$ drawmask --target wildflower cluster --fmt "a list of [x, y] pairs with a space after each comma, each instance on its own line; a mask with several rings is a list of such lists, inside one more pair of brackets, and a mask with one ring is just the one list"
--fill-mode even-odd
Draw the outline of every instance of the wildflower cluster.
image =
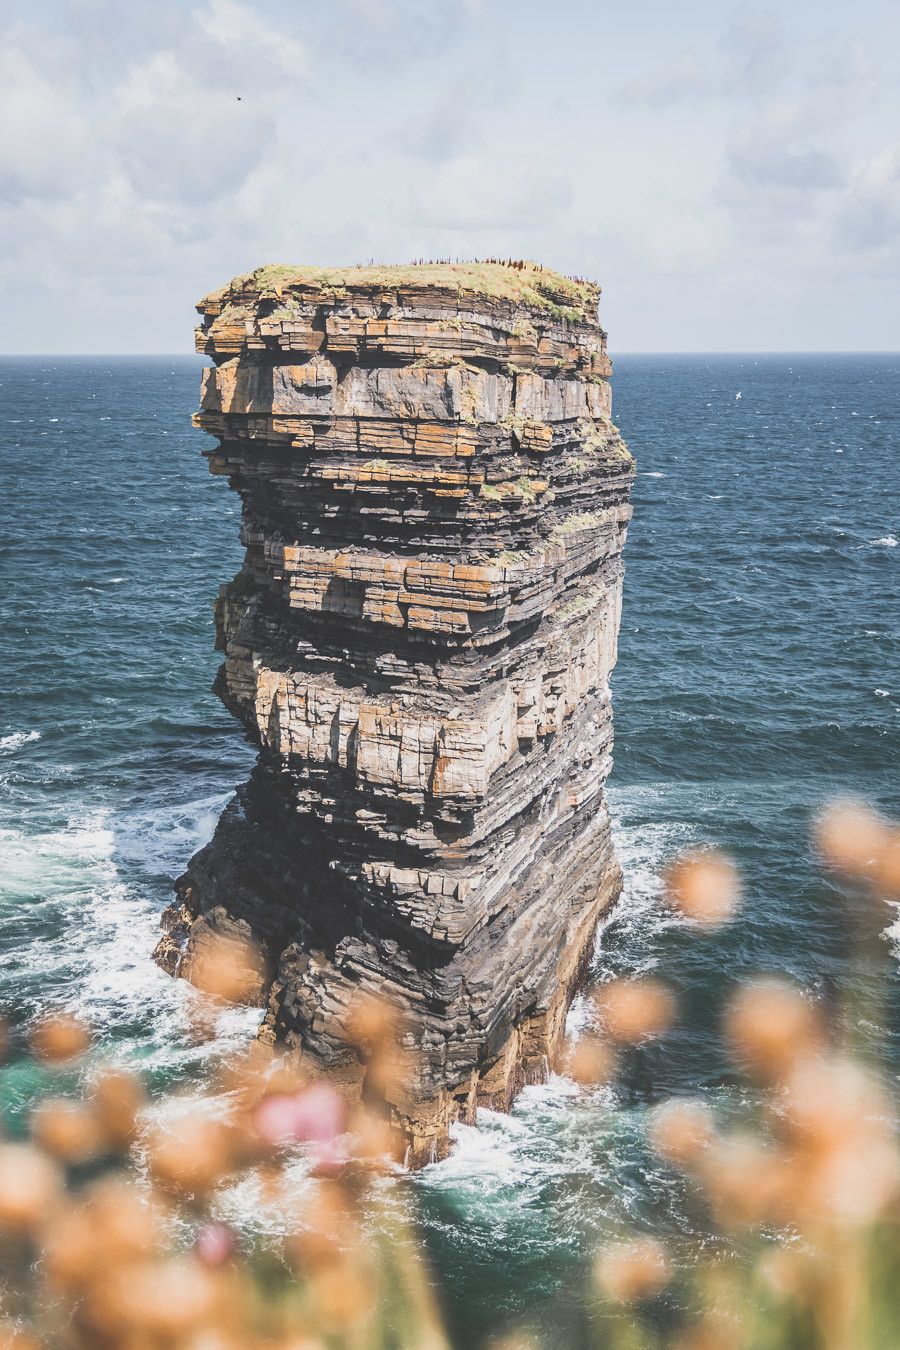
[[[448, 1345], [420, 1250], [383, 1181], [402, 1186], [389, 1104], [409, 1075], [393, 1010], [361, 1000], [346, 1030], [366, 1069], [365, 1104], [295, 1062], [273, 1061], [258, 1047], [221, 1067], [204, 1095], [148, 1102], [140, 1078], [128, 1068], [92, 1065], [90, 1028], [66, 1012], [45, 1016], [27, 1028], [30, 1053], [54, 1085], [31, 1113], [27, 1138], [0, 1140], [0, 1350], [323, 1350], [327, 1347], [439, 1350]], [[705, 1102], [684, 1096], [663, 1102], [649, 1112], [646, 1143], [662, 1164], [679, 1172], [718, 1240], [709, 1247], [667, 1246], [652, 1232], [625, 1234], [596, 1254], [590, 1276], [603, 1350], [884, 1350], [898, 1343], [897, 1282], [900, 1277], [900, 1159], [892, 1104], [882, 1078], [848, 1052], [836, 1027], [806, 992], [781, 979], [762, 977], [738, 988], [724, 1013], [723, 1035], [732, 1059], [754, 1092], [748, 1121], [723, 1127]], [[667, 1033], [677, 1015], [676, 999], [662, 980], [646, 975], [604, 982], [591, 992], [595, 1028], [568, 1048], [569, 1076], [587, 1088], [613, 1081], [627, 1049]], [[900, 830], [862, 805], [842, 802], [819, 820], [816, 843], [825, 865], [875, 903], [900, 900]], [[735, 866], [719, 852], [701, 851], [674, 860], [665, 877], [668, 900], [697, 930], [715, 929], [737, 913], [741, 888]], [[214, 1035], [216, 999], [240, 997], [259, 982], [260, 953], [234, 939], [204, 952], [191, 976], [201, 988], [193, 1029], [198, 1037]], [[250, 1244], [223, 1218], [222, 1193], [248, 1176], [287, 1219], [276, 1249]], [[299, 1156], [309, 1173], [298, 1207], [289, 1174]], [[74, 1065], [85, 1090], [73, 1097]], [[535, 1345], [513, 1336], [506, 1347]], [[0, 1055], [10, 1037], [0, 1025]]]
[[[883, 1079], [842, 1047], [842, 1026], [831, 1025], [806, 992], [779, 978], [761, 977], [738, 988], [726, 1008], [723, 1033], [734, 1064], [757, 1090], [755, 1110], [745, 1125], [720, 1129], [709, 1106], [699, 1099], [675, 1098], [658, 1105], [648, 1116], [648, 1144], [657, 1157], [682, 1173], [723, 1242], [701, 1252], [670, 1252], [652, 1235], [629, 1237], [599, 1252], [593, 1269], [597, 1298], [612, 1311], [602, 1343], [612, 1348], [666, 1347], [675, 1350], [800, 1350], [865, 1350], [899, 1343], [900, 1317], [895, 1291], [900, 1269], [900, 1160], [893, 1107]], [[865, 806], [843, 802], [825, 810], [818, 823], [816, 840], [822, 860], [841, 878], [879, 901], [900, 900], [900, 830]], [[665, 1033], [674, 1018], [674, 999], [659, 981], [645, 977], [600, 986], [595, 995], [604, 1032], [572, 1050], [573, 1077], [587, 1084], [607, 1083], [615, 1070], [608, 1043], [633, 1044]], [[707, 928], [729, 921], [736, 912], [741, 888], [733, 865], [719, 853], [699, 852], [676, 859], [665, 876], [669, 902], [689, 921]]]
[[[380, 1208], [374, 1178], [395, 1170], [396, 1141], [376, 1083], [389, 1089], [394, 1053], [394, 1019], [382, 1008], [360, 1003], [351, 1032], [366, 1046], [375, 1085], [365, 1106], [344, 1099], [332, 1085], [251, 1053], [227, 1063], [204, 1096], [148, 1104], [139, 1077], [124, 1068], [105, 1068], [90, 1074], [85, 1096], [48, 1095], [32, 1112], [28, 1140], [0, 1142], [0, 1259], [5, 1277], [0, 1295], [0, 1347], [18, 1350], [313, 1350], [317, 1347], [379, 1345], [442, 1347], [446, 1344], [416, 1247], [394, 1209]], [[248, 1247], [216, 1210], [223, 1189], [252, 1174], [268, 1202], [290, 1211], [288, 1167], [300, 1155], [310, 1171], [301, 1209], [274, 1250]], [[90, 1049], [90, 1030], [68, 1014], [45, 1017], [30, 1029], [30, 1050], [48, 1073], [66, 1074]], [[235, 952], [225, 952], [214, 986], [234, 985]], [[252, 971], [253, 962], [242, 958], [236, 965]], [[202, 1007], [198, 1026], [210, 1020]]]

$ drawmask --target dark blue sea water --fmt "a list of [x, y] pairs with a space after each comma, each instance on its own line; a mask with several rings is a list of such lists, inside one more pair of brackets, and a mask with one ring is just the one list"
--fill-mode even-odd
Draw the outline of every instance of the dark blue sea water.
[[[507, 1320], [560, 1329], [577, 1324], [583, 1265], [594, 1243], [625, 1225], [681, 1231], [693, 1221], [676, 1180], [647, 1156], [640, 1130], [648, 1102], [669, 1091], [700, 1090], [729, 1110], [740, 1093], [717, 1043], [718, 1010], [732, 981], [760, 968], [786, 971], [833, 999], [856, 981], [846, 909], [817, 871], [807, 837], [812, 814], [827, 794], [853, 790], [898, 814], [898, 476], [900, 356], [622, 357], [615, 374], [615, 415], [639, 461], [615, 697], [617, 752], [611, 792], [626, 893], [598, 946], [598, 967], [623, 971], [656, 968], [678, 991], [684, 1014], [678, 1033], [632, 1059], [619, 1088], [584, 1097], [562, 1078], [525, 1092], [510, 1117], [485, 1114], [479, 1129], [460, 1129], [454, 1156], [418, 1176], [412, 1188], [460, 1344], [471, 1345]], [[253, 754], [213, 695], [212, 596], [239, 565], [237, 498], [208, 475], [188, 416], [196, 404], [200, 362], [187, 358], [0, 361], [0, 852], [0, 1000], [16, 1019], [59, 1001], [79, 1007], [98, 1027], [104, 1052], [140, 1060], [158, 1086], [202, 1077], [204, 1060], [252, 1035], [255, 1013], [224, 1014], [219, 1043], [198, 1047], [189, 1028], [192, 991], [162, 975], [149, 958], [172, 878], [204, 839]], [[740, 921], [721, 935], [701, 938], [665, 911], [656, 874], [670, 853], [702, 840], [728, 847], [743, 869], [747, 898]], [[2, 1101], [14, 1129], [36, 1087], [35, 1070], [16, 1058], [2, 1073]], [[223, 1203], [249, 1227], [278, 1227], [247, 1185]], [[891, 994], [866, 1033], [897, 1062]], [[882, 947], [893, 979], [892, 913], [884, 913]]]

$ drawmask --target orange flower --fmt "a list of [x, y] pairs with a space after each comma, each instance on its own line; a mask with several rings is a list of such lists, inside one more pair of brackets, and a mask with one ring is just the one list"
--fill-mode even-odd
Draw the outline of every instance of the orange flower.
[[782, 980], [769, 977], [750, 982], [735, 994], [726, 1012], [725, 1025], [726, 1038], [738, 1065], [751, 1075], [764, 1081], [782, 1077], [799, 1060], [813, 1053], [822, 1040], [820, 1022], [815, 1009], [799, 990]]
[[206, 994], [230, 1002], [256, 1004], [266, 981], [266, 962], [264, 954], [258, 943], [250, 937], [236, 933], [221, 934], [206, 926], [199, 934], [191, 957], [189, 975], [192, 984]]
[[66, 1209], [57, 1219], [47, 1237], [44, 1248], [44, 1268], [52, 1288], [73, 1292], [82, 1291], [97, 1279], [104, 1280], [114, 1268], [147, 1258], [155, 1253], [161, 1240], [161, 1227], [156, 1213], [134, 1185], [121, 1178], [109, 1178], [97, 1183], [87, 1189], [83, 1203]]
[[387, 1000], [369, 995], [363, 995], [356, 1000], [351, 1010], [347, 1023], [348, 1038], [356, 1045], [368, 1052], [396, 1041], [399, 1029], [399, 1017], [397, 1011]]
[[91, 1032], [83, 1021], [69, 1014], [53, 1014], [42, 1018], [33, 1024], [29, 1037], [32, 1050], [37, 1058], [49, 1064], [62, 1064], [67, 1063], [83, 1055], [91, 1044]]
[[659, 1036], [669, 1028], [675, 1013], [675, 1001], [670, 991], [662, 982], [650, 977], [638, 977], [633, 979], [616, 979], [600, 986], [595, 995], [597, 1005], [607, 1032], [614, 1040], [628, 1044]]
[[648, 1130], [650, 1141], [654, 1149], [660, 1156], [682, 1168], [691, 1167], [711, 1144], [716, 1136], [711, 1111], [703, 1102], [684, 1098], [674, 1098], [660, 1104], [651, 1114]]
[[788, 1158], [748, 1134], [735, 1133], [716, 1142], [704, 1160], [702, 1173], [717, 1219], [727, 1228], [752, 1227], [763, 1222], [782, 1219], [788, 1206], [792, 1179]]
[[86, 1310], [91, 1322], [103, 1332], [122, 1338], [113, 1343], [131, 1344], [135, 1333], [139, 1333], [146, 1343], [155, 1344], [158, 1337], [168, 1343], [207, 1326], [213, 1321], [221, 1306], [221, 1288], [216, 1277], [193, 1260], [182, 1258], [141, 1262], [116, 1271], [94, 1288]]
[[726, 923], [734, 917], [740, 899], [740, 883], [734, 864], [724, 855], [716, 850], [684, 854], [673, 862], [663, 876], [670, 902], [688, 918], [701, 925], [715, 927]]
[[595, 1277], [602, 1291], [614, 1301], [630, 1303], [644, 1300], [658, 1293], [669, 1283], [672, 1273], [667, 1253], [662, 1244], [653, 1238], [645, 1237], [621, 1243], [607, 1248], [598, 1255], [595, 1265]]
[[889, 1118], [890, 1108], [884, 1091], [877, 1079], [849, 1059], [817, 1057], [799, 1062], [784, 1084], [779, 1098], [791, 1132], [810, 1147], [825, 1150], [850, 1140], [887, 1134], [885, 1119]]
[[60, 1196], [62, 1188], [62, 1178], [56, 1164], [29, 1144], [9, 1143], [0, 1145], [0, 1231], [15, 1235], [33, 1234], [46, 1218]]
[[888, 821], [864, 803], [850, 799], [833, 801], [821, 813], [816, 825], [816, 838], [819, 849], [826, 863], [835, 870], [855, 879], [871, 880], [872, 870], [880, 856], [890, 845], [892, 832]]
[[580, 1038], [569, 1050], [565, 1065], [567, 1074], [578, 1084], [588, 1087], [600, 1086], [609, 1082], [615, 1074], [617, 1062], [616, 1055], [611, 1046], [598, 1037], [588, 1035]]
[[78, 1164], [96, 1156], [102, 1151], [103, 1141], [102, 1133], [92, 1112], [80, 1102], [62, 1098], [48, 1098], [38, 1106], [31, 1117], [31, 1130], [33, 1138], [48, 1153], [65, 1164]]
[[893, 826], [883, 842], [882, 848], [876, 857], [872, 882], [874, 888], [885, 898], [890, 901], [900, 901], [900, 828]]
[[137, 1076], [122, 1069], [106, 1068], [93, 1081], [91, 1097], [94, 1114], [108, 1144], [115, 1149], [126, 1150], [133, 1142], [137, 1129], [139, 1113], [145, 1101], [144, 1087]]
[[230, 1169], [232, 1162], [232, 1133], [224, 1122], [212, 1117], [201, 1107], [195, 1107], [179, 1117], [171, 1131], [158, 1126], [148, 1139], [147, 1150], [149, 1170], [152, 1178], [162, 1190], [186, 1196], [203, 1196], [212, 1191]]

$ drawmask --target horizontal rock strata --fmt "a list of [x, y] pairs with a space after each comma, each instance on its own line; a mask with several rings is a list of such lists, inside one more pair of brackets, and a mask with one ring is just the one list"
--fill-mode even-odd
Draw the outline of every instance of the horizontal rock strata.
[[398, 1002], [417, 1069], [392, 1105], [414, 1165], [443, 1154], [451, 1122], [471, 1119], [477, 1104], [506, 1107], [522, 1083], [542, 1079], [559, 1050], [566, 1011], [584, 973], [599, 916], [621, 885], [604, 800], [613, 738], [608, 677], [615, 661], [632, 460], [610, 418], [610, 366], [596, 314], [599, 290], [529, 264], [331, 270], [263, 268], [202, 300], [198, 348], [212, 357], [195, 423], [218, 439], [208, 464], [241, 495], [245, 563], [216, 602], [218, 642], [225, 655], [217, 690], [260, 747], [257, 767], [179, 883], [157, 956], [166, 969], [190, 977], [213, 936], [251, 934], [267, 954], [255, 991], [266, 1010], [261, 1037], [279, 1048], [299, 1053], [364, 1091], [365, 1066], [348, 1041], [348, 1013], [360, 991]]

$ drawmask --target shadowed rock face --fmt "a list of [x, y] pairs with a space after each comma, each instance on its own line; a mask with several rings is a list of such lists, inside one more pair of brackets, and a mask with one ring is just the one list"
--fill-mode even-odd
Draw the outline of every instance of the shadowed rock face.
[[216, 689], [260, 747], [257, 768], [177, 884], [156, 957], [169, 971], [189, 977], [215, 935], [251, 934], [267, 954], [257, 993], [266, 1010], [261, 1039], [309, 1057], [352, 1086], [363, 1086], [365, 1068], [347, 1042], [347, 1011], [360, 991], [388, 996], [406, 1009], [405, 1040], [416, 1052], [417, 1074], [394, 1106], [414, 1164], [442, 1155], [451, 1121], [471, 1118], [477, 1104], [505, 1108], [523, 1083], [542, 1079], [560, 1050], [565, 1014], [586, 968], [598, 919], [621, 887], [603, 794], [613, 745], [608, 677], [615, 660], [632, 460], [610, 418], [610, 367], [596, 313], [599, 290], [532, 267], [450, 266], [332, 270], [265, 268], [202, 300], [198, 347], [215, 361], [205, 373], [198, 425], [220, 440], [208, 463], [242, 496], [245, 563], [216, 602], [218, 643], [225, 654]]

